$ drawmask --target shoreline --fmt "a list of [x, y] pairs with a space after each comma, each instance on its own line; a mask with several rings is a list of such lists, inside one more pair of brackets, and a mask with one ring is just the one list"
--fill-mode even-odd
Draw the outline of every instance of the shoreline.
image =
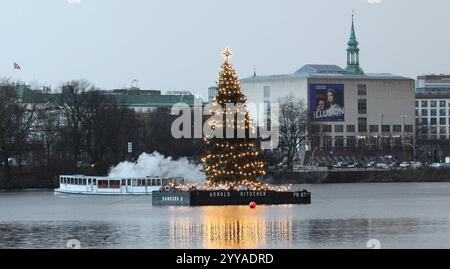
[[[303, 184], [314, 185], [349, 184], [374, 184], [397, 183], [401, 183], [405, 184], [412, 183], [450, 183], [450, 179], [444, 180], [406, 180], [408, 179], [402, 180], [372, 180], [368, 179], [368, 180], [341, 181], [324, 181], [318, 182], [302, 181], [298, 181], [294, 183], [285, 182], [283, 183], [267, 183], [274, 185], [289, 185], [287, 184], [299, 185]], [[53, 192], [56, 188], [41, 187], [43, 188], [36, 187], [32, 188], [27, 188], [19, 189], [21, 188], [7, 189], [0, 189], [0, 193], [29, 192]]]

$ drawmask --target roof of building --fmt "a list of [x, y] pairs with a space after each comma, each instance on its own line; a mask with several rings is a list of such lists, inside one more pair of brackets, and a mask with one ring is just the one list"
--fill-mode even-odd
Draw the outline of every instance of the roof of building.
[[114, 95], [114, 98], [121, 104], [125, 104], [129, 106], [149, 106], [168, 107], [178, 103], [184, 103], [193, 107], [196, 96], [192, 95], [159, 95], [147, 96], [125, 95]]
[[298, 70], [293, 74], [276, 75], [262, 76], [254, 76], [246, 78], [239, 80], [243, 83], [259, 82], [272, 81], [291, 80], [314, 79], [321, 79], [364, 80], [414, 80], [411, 78], [394, 75], [387, 73], [381, 73], [353, 74], [347, 74], [345, 70], [336, 65], [327, 65], [307, 64]]
[[[195, 101], [197, 97], [193, 95], [142, 95], [120, 94], [110, 94], [104, 93], [105, 95], [113, 97], [118, 103], [123, 105], [132, 106], [165, 107], [169, 107], [175, 104], [180, 103], [184, 103], [188, 105], [193, 106]], [[22, 100], [22, 102], [27, 103], [41, 104], [48, 103], [60, 103], [61, 101], [62, 93], [45, 93], [41, 91], [31, 90], [27, 85], [22, 85], [17, 87], [17, 91], [19, 96]]]
[[295, 74], [301, 75], [320, 74], [341, 74], [345, 73], [345, 70], [336, 65], [316, 64], [307, 64], [295, 72]]
[[439, 75], [432, 74], [428, 75], [423, 75], [416, 77], [419, 79], [437, 79], [444, 80], [446, 81], [450, 79], [450, 75], [445, 75], [443, 74]]

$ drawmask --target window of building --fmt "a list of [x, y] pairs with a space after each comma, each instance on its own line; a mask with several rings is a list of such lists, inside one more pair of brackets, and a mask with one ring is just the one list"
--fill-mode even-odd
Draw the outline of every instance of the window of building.
[[443, 100], [441, 101], [440, 102], [440, 107], [445, 108], [446, 106], [446, 102], [447, 101]]
[[382, 132], [386, 133], [390, 133], [391, 131], [390, 125], [382, 125]]
[[439, 115], [442, 116], [446, 116], [446, 109], [440, 109], [439, 111]]
[[353, 125], [347, 125], [346, 128], [348, 133], [354, 133], [355, 131], [355, 126]]
[[430, 116], [435, 117], [437, 116], [437, 110], [435, 109], [431, 109], [430, 112]]
[[421, 107], [428, 107], [428, 101], [421, 101]]
[[441, 126], [442, 125], [446, 125], [446, 118], [440, 118], [439, 122]]
[[344, 130], [344, 126], [342, 125], [335, 125], [335, 132], [338, 133], [342, 133]]
[[437, 125], [437, 118], [431, 118], [430, 120], [430, 124], [433, 125]]
[[379, 126], [377, 125], [370, 125], [370, 132], [375, 133], [377, 133], [379, 130]]
[[324, 136], [323, 139], [323, 146], [325, 150], [331, 150], [332, 148], [332, 137], [328, 136]]
[[311, 125], [311, 132], [314, 133], [319, 133], [320, 131], [320, 125]]
[[397, 133], [401, 132], [401, 125], [393, 125], [393, 132], [397, 132]]
[[422, 116], [426, 116], [424, 117], [428, 116], [428, 110], [426, 109], [422, 109], [421, 113], [422, 111], [421, 115], [422, 113]]
[[419, 106], [419, 101], [415, 101], [415, 107], [418, 108]]
[[264, 98], [270, 98], [270, 86], [264, 86]]
[[435, 108], [433, 107], [437, 107], [437, 101], [433, 100], [435, 101], [430, 101], [430, 107]]
[[440, 129], [440, 134], [446, 134], [447, 132], [447, 127], [445, 126], [441, 126]]
[[421, 121], [423, 125], [427, 125], [428, 123], [428, 118], [422, 118], [422, 121]]
[[358, 114], [367, 114], [367, 100], [365, 99], [359, 99], [358, 102]]
[[436, 126], [433, 126], [429, 129], [431, 130], [430, 133], [433, 134], [437, 134], [437, 130], [438, 130]]
[[414, 132], [413, 131], [413, 125], [405, 125], [404, 129], [405, 127], [405, 132], [410, 133]]
[[359, 117], [361, 118], [358, 118], [358, 132], [367, 132], [367, 118], [363, 117]]
[[417, 108], [415, 111], [415, 116], [418, 117], [419, 117], [419, 111]]
[[367, 85], [363, 84], [359, 84], [358, 87], [358, 96], [366, 96], [367, 94]]
[[336, 136], [335, 139], [335, 148], [339, 150], [344, 148], [344, 137], [340, 136]]
[[354, 149], [356, 146], [356, 137], [352, 136], [348, 136], [350, 137], [347, 137], [347, 148], [350, 149]]
[[331, 133], [332, 131], [332, 126], [330, 125], [323, 125], [322, 128], [322, 132], [327, 133]]

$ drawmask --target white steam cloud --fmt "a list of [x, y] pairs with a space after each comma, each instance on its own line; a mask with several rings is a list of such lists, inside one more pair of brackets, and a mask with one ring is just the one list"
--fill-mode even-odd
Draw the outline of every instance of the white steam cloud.
[[167, 157], [157, 152], [150, 154], [142, 153], [136, 162], [131, 162], [125, 161], [110, 169], [109, 177], [130, 178], [144, 178], [148, 176], [171, 177], [183, 177], [188, 182], [201, 184], [205, 182], [206, 178], [205, 174], [201, 170], [203, 166], [190, 162], [186, 157], [175, 161], [171, 157]]

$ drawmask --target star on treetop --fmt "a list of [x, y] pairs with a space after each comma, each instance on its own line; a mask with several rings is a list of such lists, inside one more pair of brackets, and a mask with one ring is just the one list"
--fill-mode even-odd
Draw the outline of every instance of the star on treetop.
[[224, 57], [227, 63], [230, 60], [233, 55], [233, 54], [229, 48], [226, 48], [223, 52], [222, 54]]

